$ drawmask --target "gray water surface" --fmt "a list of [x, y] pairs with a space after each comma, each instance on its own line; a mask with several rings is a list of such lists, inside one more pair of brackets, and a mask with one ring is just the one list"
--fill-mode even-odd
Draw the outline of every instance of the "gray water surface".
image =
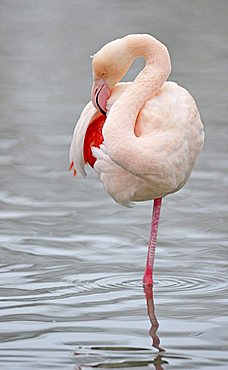
[[[85, 370], [96, 368], [163, 369], [228, 369], [227, 251], [228, 200], [227, 144], [228, 140], [227, 119], [227, 23], [228, 4], [226, 0], [210, 1], [165, 0], [157, 1], [84, 1], [2, 0], [0, 4], [0, 79], [1, 83], [0, 148], [0, 217], [1, 221], [0, 250], [0, 368], [6, 370], [48, 369]], [[190, 181], [183, 190], [164, 199], [155, 262], [155, 285], [153, 291], [143, 291], [142, 280], [147, 250], [152, 202], [138, 203], [133, 210], [116, 205], [105, 193], [93, 170], [88, 168], [88, 178], [73, 177], [68, 171], [68, 152], [74, 125], [89, 98], [92, 80], [90, 56], [105, 43], [127, 33], [151, 33], [167, 45], [172, 57], [173, 71], [170, 78], [188, 89], [197, 101], [205, 127], [206, 143]], [[138, 62], [133, 67], [126, 78], [133, 79], [142, 65]]]

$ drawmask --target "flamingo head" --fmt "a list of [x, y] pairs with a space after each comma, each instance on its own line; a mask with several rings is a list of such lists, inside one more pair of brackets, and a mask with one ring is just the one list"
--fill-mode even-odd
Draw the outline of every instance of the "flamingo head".
[[112, 89], [122, 78], [126, 73], [130, 66], [133, 60], [132, 54], [128, 49], [127, 41], [127, 37], [113, 41], [107, 44], [98, 51], [93, 57], [92, 65], [93, 73], [93, 77], [94, 81], [91, 94], [91, 99], [95, 108], [99, 110], [102, 114], [106, 115], [107, 110], [106, 107], [107, 101], [111, 94]]
[[104, 115], [106, 115], [107, 110], [106, 107], [107, 101], [109, 98], [111, 94], [111, 90], [108, 85], [104, 78], [100, 78], [95, 80], [94, 81], [91, 94], [91, 99], [94, 106], [97, 109]]

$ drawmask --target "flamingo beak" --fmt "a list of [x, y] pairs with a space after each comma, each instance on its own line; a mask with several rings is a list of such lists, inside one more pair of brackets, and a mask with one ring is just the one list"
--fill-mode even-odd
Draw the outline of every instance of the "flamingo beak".
[[111, 91], [110, 89], [107, 85], [105, 81], [102, 79], [96, 80], [93, 84], [91, 95], [91, 99], [94, 106], [97, 109], [104, 115], [106, 116], [107, 108], [106, 109], [107, 101], [111, 95]]

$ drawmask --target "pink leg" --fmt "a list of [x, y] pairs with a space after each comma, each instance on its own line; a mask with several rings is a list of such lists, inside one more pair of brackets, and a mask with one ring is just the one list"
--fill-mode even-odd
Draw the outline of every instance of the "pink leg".
[[143, 281], [145, 286], [146, 285], [153, 285], [153, 271], [155, 252], [156, 244], [158, 228], [162, 199], [163, 198], [159, 198], [154, 200], [154, 203], [152, 221], [151, 230], [149, 243], [148, 248], [148, 252], [146, 266]]

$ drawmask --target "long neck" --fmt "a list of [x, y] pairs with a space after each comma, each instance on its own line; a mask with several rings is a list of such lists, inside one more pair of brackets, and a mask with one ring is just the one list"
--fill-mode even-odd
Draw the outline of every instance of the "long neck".
[[[123, 109], [124, 112], [127, 108], [128, 126], [134, 127], [135, 120], [140, 110], [147, 101], [156, 95], [170, 74], [171, 68], [171, 64], [169, 54], [167, 48], [160, 42], [151, 36], [149, 35], [129, 35], [122, 40], [125, 40], [127, 52], [131, 54], [133, 60], [139, 57], [143, 57], [146, 62], [144, 69], [139, 74], [134, 81], [116, 103], [112, 112], [112, 118], [116, 110]], [[120, 122], [117, 126], [121, 127]]]
[[136, 104], [140, 110], [145, 103], [145, 102], [153, 97], [160, 89], [168, 77], [171, 71], [171, 66], [170, 57], [167, 48], [160, 42], [151, 36], [149, 35], [131, 35], [126, 38], [128, 43], [128, 49], [132, 55], [133, 58], [142, 57], [145, 59], [146, 63], [145, 67], [139, 74], [134, 81], [131, 87], [127, 93], [126, 91], [126, 95], [136, 92], [140, 92], [134, 100], [138, 100]]
[[[133, 60], [139, 57], [144, 57], [146, 64], [144, 68], [139, 74], [134, 81], [121, 96], [113, 106], [111, 109], [106, 122], [103, 133], [105, 142], [109, 151], [115, 154], [116, 150], [121, 146], [129, 147], [133, 153], [135, 136], [134, 131], [135, 123], [139, 112], [145, 103], [157, 94], [169, 75], [171, 70], [171, 64], [169, 54], [167, 48], [160, 42], [151, 36], [149, 35], [129, 35], [123, 39], [125, 43], [126, 51], [131, 54]], [[120, 164], [120, 158], [114, 161]]]

